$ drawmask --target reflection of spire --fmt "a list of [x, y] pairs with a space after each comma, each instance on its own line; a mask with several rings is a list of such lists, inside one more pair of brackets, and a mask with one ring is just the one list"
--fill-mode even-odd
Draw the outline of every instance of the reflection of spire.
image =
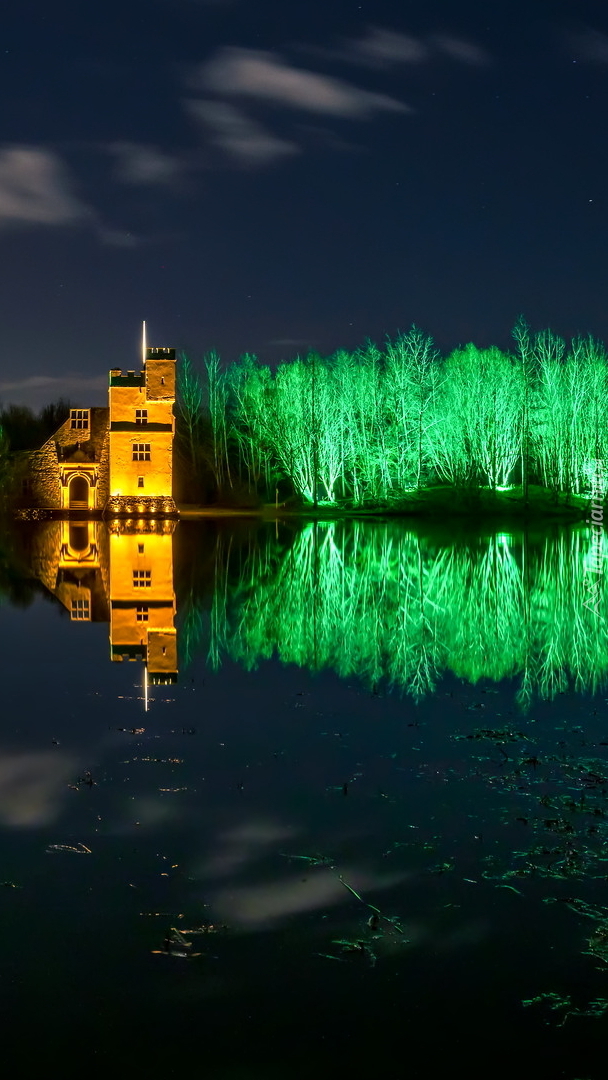
[[145, 665], [144, 682], [144, 702], [147, 711], [149, 699], [148, 686], [176, 683], [178, 666], [175, 622], [176, 604], [173, 580], [173, 531], [176, 524], [170, 520], [125, 521], [116, 519], [108, 524], [110, 539], [110, 573], [109, 577], [111, 657], [114, 661], [142, 659]]
[[143, 319], [142, 326], [142, 366], [145, 366], [146, 358], [146, 351], [147, 347], [146, 342], [146, 323]]
[[32, 568], [36, 575], [77, 622], [109, 621], [112, 660], [142, 660], [144, 664], [144, 708], [149, 709], [149, 685], [176, 683], [178, 670], [177, 643], [175, 624], [176, 606], [173, 576], [173, 534], [176, 521], [152, 519], [138, 521], [115, 519], [108, 524], [91, 520], [79, 521], [71, 519], [45, 522], [34, 529], [32, 535]]

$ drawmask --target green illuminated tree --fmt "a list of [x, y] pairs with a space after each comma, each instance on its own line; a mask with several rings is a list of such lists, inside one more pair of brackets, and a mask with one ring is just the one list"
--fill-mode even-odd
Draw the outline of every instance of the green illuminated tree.
[[535, 381], [535, 373], [534, 352], [529, 328], [523, 316], [519, 315], [512, 332], [516, 345], [516, 354], [520, 364], [523, 381], [523, 390], [520, 427], [521, 465], [521, 479], [524, 502], [528, 503], [530, 470], [530, 430], [531, 396]]
[[[592, 606], [587, 601], [590, 569], [598, 558], [591, 549], [598, 542], [591, 530], [567, 531], [527, 544], [525, 557], [520, 543], [501, 533], [469, 545], [439, 544], [397, 523], [337, 522], [306, 525], [282, 556], [276, 550], [272, 533], [239, 564], [237, 577], [219, 567], [209, 629], [211, 654], [217, 664], [225, 654], [250, 669], [271, 656], [315, 670], [331, 668], [343, 677], [356, 676], [373, 685], [383, 678], [418, 699], [432, 690], [442, 673], [448, 670], [474, 684], [483, 679], [520, 678], [519, 701], [526, 706], [535, 694], [548, 699], [571, 684], [578, 690], [604, 690], [608, 681], [608, 588], [604, 575], [596, 575], [597, 594]], [[608, 557], [608, 544], [602, 534], [600, 557]]]
[[511, 358], [495, 347], [482, 351], [471, 343], [463, 349], [455, 351], [445, 363], [442, 390], [439, 406], [440, 414], [433, 442], [435, 468], [450, 482], [463, 485], [476, 484], [494, 489], [508, 486], [521, 451], [519, 439], [523, 392], [523, 374]]
[[575, 338], [567, 351], [563, 341], [548, 331], [536, 336], [535, 347], [538, 369], [538, 379], [535, 391], [536, 415], [531, 441], [535, 466], [541, 483], [555, 493], [578, 494], [588, 491], [591, 463], [604, 460], [608, 449], [605, 404], [608, 387], [608, 365], [603, 347], [591, 338]]
[[216, 353], [207, 356], [205, 385], [185, 361], [180, 383], [180, 414], [190, 461], [202, 460], [214, 475], [217, 492], [227, 491], [238, 473], [239, 484], [264, 498], [273, 497], [279, 484], [285, 492], [293, 491], [304, 504], [361, 507], [401, 506], [413, 492], [438, 481], [460, 490], [503, 489], [521, 482], [526, 505], [531, 483], [537, 482], [558, 496], [588, 493], [598, 465], [608, 454], [608, 427], [603, 409], [608, 390], [608, 365], [603, 347], [591, 338], [575, 339], [567, 352], [563, 341], [549, 330], [533, 334], [521, 318], [513, 331], [518, 348], [514, 357], [493, 346], [482, 350], [471, 343], [441, 361], [430, 337], [414, 326], [381, 349], [370, 341], [353, 353], [342, 350], [327, 358], [313, 352], [279, 364], [274, 372], [248, 353], [224, 372]]
[[402, 334], [393, 342], [387, 341], [381, 384], [381, 408], [375, 412], [378, 417], [377, 456], [382, 469], [383, 495], [390, 491], [397, 495], [421, 486], [424, 479], [428, 479], [431, 460], [432, 429], [438, 423], [433, 411], [441, 379], [438, 354], [430, 337], [414, 326], [406, 334]]
[[221, 491], [227, 481], [232, 487], [232, 479], [230, 469], [228, 438], [228, 403], [229, 397], [226, 373], [221, 370], [219, 356], [215, 351], [211, 351], [205, 358], [205, 366], [208, 383], [208, 403], [213, 445], [214, 470], [218, 487]]
[[189, 358], [182, 354], [177, 369], [178, 380], [177, 385], [177, 412], [179, 424], [179, 432], [183, 455], [188, 465], [196, 471], [200, 454], [201, 428], [203, 420], [204, 390], [200, 376], [194, 369]]

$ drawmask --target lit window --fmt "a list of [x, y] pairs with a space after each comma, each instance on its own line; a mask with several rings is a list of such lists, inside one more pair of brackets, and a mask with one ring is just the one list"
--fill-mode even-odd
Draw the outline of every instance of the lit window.
[[151, 570], [133, 570], [133, 587], [151, 587]]
[[139, 475], [138, 480], [138, 488], [143, 488], [144, 486], [144, 477]]
[[138, 605], [136, 608], [136, 621], [147, 622], [149, 617], [148, 612], [148, 605]]
[[73, 599], [71, 607], [71, 619], [75, 621], [90, 621], [90, 605], [88, 599]]
[[89, 430], [89, 409], [72, 409], [70, 412], [70, 428], [76, 430]]
[[142, 426], [148, 423], [148, 409], [136, 409], [135, 413], [136, 419], [136, 425]]
[[133, 443], [133, 461], [151, 461], [151, 444], [141, 443]]

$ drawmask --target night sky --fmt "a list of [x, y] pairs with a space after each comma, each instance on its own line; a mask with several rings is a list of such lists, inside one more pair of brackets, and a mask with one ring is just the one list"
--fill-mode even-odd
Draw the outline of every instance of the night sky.
[[454, 0], [280, 3], [275, 0], [108, 0], [100, 6], [76, 0], [6, 0], [0, 18], [2, 125], [0, 153], [0, 239], [2, 251], [0, 400], [40, 404], [64, 394], [83, 404], [103, 403], [108, 368], [137, 366], [141, 319], [147, 319], [149, 344], [182, 347], [196, 359], [216, 347], [226, 362], [249, 350], [270, 363], [312, 346], [325, 353], [419, 325], [430, 332], [444, 351], [471, 340], [508, 346], [512, 324], [521, 311], [536, 329], [548, 325], [565, 336], [583, 331], [608, 340], [608, 157], [606, 131], [608, 84], [608, 6], [605, 2], [521, 0]]

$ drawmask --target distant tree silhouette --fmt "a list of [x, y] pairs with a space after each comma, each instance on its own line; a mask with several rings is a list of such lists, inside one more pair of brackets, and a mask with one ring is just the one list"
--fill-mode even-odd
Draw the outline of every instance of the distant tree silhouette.
[[11, 451], [19, 451], [37, 449], [55, 432], [68, 417], [72, 404], [68, 400], [59, 399], [46, 406], [37, 414], [30, 408], [26, 406], [11, 404], [0, 411], [0, 426], [4, 433]]

